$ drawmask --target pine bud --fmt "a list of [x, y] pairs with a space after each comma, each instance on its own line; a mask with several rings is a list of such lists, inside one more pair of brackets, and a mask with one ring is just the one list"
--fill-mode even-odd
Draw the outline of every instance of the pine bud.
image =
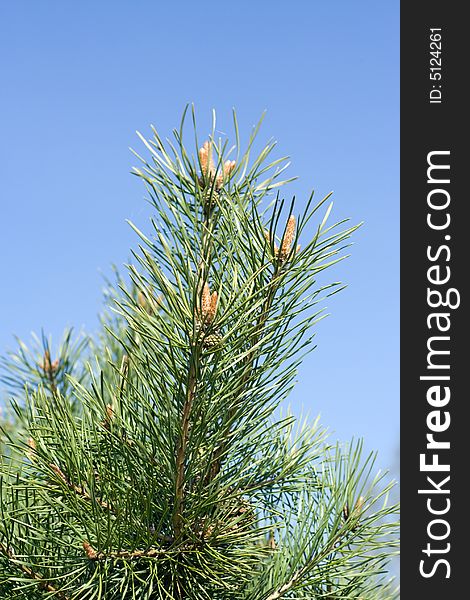
[[54, 464], [50, 464], [50, 468], [57, 474], [62, 481], [68, 485], [69, 485], [67, 478], [63, 472], [58, 466]]
[[223, 339], [217, 328], [211, 331], [209, 326], [214, 322], [217, 311], [219, 295], [215, 290], [212, 294], [209, 285], [206, 281], [203, 287], [199, 303], [201, 308], [196, 311], [195, 326], [195, 337], [201, 339], [203, 347], [207, 349], [211, 349], [220, 344]]
[[[348, 502], [344, 505], [343, 510], [343, 517], [345, 522], [346, 522], [353, 518], [356, 524], [361, 515], [365, 500], [364, 496], [360, 496], [356, 501], [352, 510], [351, 510]], [[357, 527], [351, 527], [351, 531], [356, 531]]]
[[210, 141], [205, 141], [203, 145], [199, 150], [199, 158], [203, 177], [206, 177], [210, 180], [215, 173], [215, 168], [212, 156], [212, 147]]
[[225, 180], [229, 178], [236, 165], [236, 161], [226, 160], [221, 170], [217, 175], [218, 168], [215, 165], [212, 154], [212, 146], [210, 141], [206, 141], [200, 149], [198, 153], [201, 169], [201, 175], [200, 182], [202, 186], [211, 185], [215, 177], [215, 189], [220, 190]]
[[278, 247], [273, 241], [268, 231], [264, 230], [264, 236], [269, 245], [273, 247], [274, 251], [274, 255], [277, 257], [279, 252], [279, 248]]
[[44, 353], [43, 361], [39, 365], [46, 375], [50, 376], [54, 376], [58, 369], [59, 365], [59, 359], [55, 359], [55, 360], [51, 362], [50, 352], [47, 348]]
[[146, 312], [150, 315], [155, 314], [158, 308], [162, 302], [162, 296], [160, 295], [155, 298], [153, 288], [149, 287], [144, 290], [139, 290], [137, 293], [137, 302], [140, 307]]
[[227, 180], [230, 176], [231, 172], [234, 170], [236, 163], [233, 161], [227, 160], [223, 166], [222, 172], [217, 175], [216, 182], [216, 188], [218, 191], [222, 187], [224, 180]]
[[211, 300], [211, 294], [209, 284], [205, 281], [203, 288], [201, 296], [201, 315], [203, 320], [206, 320], [207, 316], [210, 312]]
[[214, 291], [211, 296], [210, 303], [209, 312], [208, 310], [207, 318], [208, 322], [212, 322], [214, 319], [217, 311], [218, 301], [218, 295], [217, 291]]
[[87, 555], [90, 560], [94, 560], [97, 558], [98, 554], [96, 551], [87, 540], [84, 540], [82, 545]]
[[[291, 215], [288, 220], [280, 248], [274, 243], [268, 231], [263, 232], [266, 240], [273, 249], [275, 258], [276, 258], [282, 263], [286, 262], [291, 252], [292, 246], [296, 233], [296, 219], [294, 215]], [[300, 245], [296, 245], [295, 253], [300, 252]]]
[[365, 500], [366, 499], [362, 496], [360, 496], [357, 500], [354, 507], [354, 513], [358, 516], [361, 514]]
[[268, 545], [271, 550], [275, 550], [276, 548], [276, 544], [275, 540], [274, 533], [271, 529], [269, 533]]
[[281, 261], [286, 261], [290, 253], [293, 241], [295, 237], [296, 221], [295, 216], [291, 215], [288, 220], [284, 234], [282, 242], [281, 247], [278, 253]]
[[203, 287], [201, 298], [201, 307], [200, 314], [202, 322], [208, 324], [212, 323], [215, 317], [217, 311], [218, 301], [218, 295], [216, 291], [211, 294], [209, 284], [206, 282]]
[[145, 310], [147, 310], [148, 302], [144, 293], [140, 290], [139, 289], [137, 296], [138, 304]]
[[27, 444], [29, 448], [29, 449], [26, 453], [27, 457], [32, 461], [35, 460], [36, 456], [36, 443], [33, 437], [29, 437], [28, 440]]
[[206, 141], [203, 145], [199, 150], [199, 158], [201, 169], [201, 177], [199, 181], [203, 188], [211, 185], [216, 173], [216, 168], [213, 160], [212, 153], [212, 146], [210, 141]]
[[224, 163], [223, 174], [224, 172], [224, 177], [227, 178], [230, 176], [236, 165], [236, 163], [237, 162], [228, 160]]
[[107, 403], [106, 408], [106, 413], [105, 417], [101, 423], [101, 424], [105, 429], [109, 429], [111, 423], [115, 417], [115, 412], [112, 405]]

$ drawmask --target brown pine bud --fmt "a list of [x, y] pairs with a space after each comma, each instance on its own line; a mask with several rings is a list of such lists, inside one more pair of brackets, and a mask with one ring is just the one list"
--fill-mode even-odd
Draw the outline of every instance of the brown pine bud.
[[34, 439], [35, 438], [29, 437], [28, 440], [27, 444], [29, 448], [29, 449], [26, 453], [26, 454], [29, 459], [29, 460], [34, 461], [36, 457], [36, 443]]
[[354, 512], [356, 516], [358, 516], [362, 513], [363, 505], [364, 507], [365, 498], [362, 496], [360, 496], [357, 500], [354, 507]]
[[211, 304], [211, 294], [209, 285], [206, 281], [202, 289], [201, 299], [201, 315], [203, 320], [206, 321], [207, 317], [210, 312]]
[[[294, 215], [291, 215], [287, 222], [280, 248], [273, 241], [268, 231], [263, 232], [266, 240], [272, 248], [274, 252], [274, 256], [283, 264], [288, 258], [291, 252], [296, 233], [296, 219]], [[300, 245], [297, 245], [295, 251], [297, 254], [300, 250]]]
[[208, 310], [207, 318], [208, 322], [212, 322], [214, 319], [217, 311], [218, 301], [218, 295], [217, 291], [214, 291], [211, 296], [210, 303], [209, 312]]
[[219, 191], [226, 179], [227, 181], [236, 164], [235, 161], [228, 160], [224, 163], [222, 171], [217, 175], [216, 182], [216, 189]]
[[113, 407], [111, 404], [107, 404], [106, 407], [106, 413], [105, 417], [101, 423], [101, 424], [105, 429], [109, 429], [111, 423], [115, 417], [115, 412]]
[[273, 241], [268, 231], [264, 230], [264, 236], [269, 245], [273, 247], [275, 257], [276, 256], [277, 257], [279, 253], [279, 249], [275, 242], [274, 244]]
[[274, 534], [275, 533], [271, 530], [269, 534], [268, 545], [271, 550], [275, 550], [276, 548], [276, 544]]
[[162, 300], [162, 296], [160, 295], [155, 298], [153, 288], [149, 287], [144, 290], [139, 290], [137, 293], [137, 302], [140, 307], [146, 312], [150, 315], [155, 314], [159, 306], [161, 306]]
[[199, 313], [200, 319], [203, 323], [208, 324], [212, 323], [215, 317], [217, 311], [218, 301], [218, 295], [216, 291], [211, 294], [210, 288], [208, 283], [206, 282], [203, 287], [200, 300], [200, 309]]
[[356, 501], [352, 510], [351, 510], [348, 502], [344, 505], [343, 510], [343, 516], [345, 523], [351, 519], [355, 525], [351, 529], [352, 532], [356, 531], [358, 522], [362, 512], [365, 500], [364, 496], [360, 496]]
[[50, 464], [50, 468], [57, 474], [62, 481], [68, 485], [69, 485], [69, 483], [67, 479], [65, 474], [63, 472], [58, 466], [54, 464]]
[[296, 221], [295, 216], [291, 215], [288, 220], [284, 234], [280, 250], [279, 255], [280, 260], [285, 261], [288, 257], [290, 253], [293, 241], [295, 237]]
[[219, 167], [215, 165], [213, 158], [213, 149], [210, 141], [206, 141], [198, 152], [201, 171], [201, 177], [199, 180], [200, 184], [204, 187], [213, 183], [215, 178], [215, 189], [220, 190], [225, 180], [229, 178], [236, 165], [235, 161], [226, 160], [219, 172]]
[[227, 179], [235, 168], [237, 162], [228, 160], [224, 163], [223, 171], [224, 177]]
[[147, 307], [147, 300], [145, 294], [140, 290], [139, 289], [137, 296], [138, 304], [145, 310]]
[[46, 375], [50, 377], [54, 376], [57, 371], [59, 367], [59, 359], [55, 359], [55, 360], [51, 362], [51, 358], [50, 353], [47, 348], [44, 353], [43, 362], [39, 363], [39, 367], [43, 370]]
[[44, 353], [44, 358], [42, 363], [41, 364], [43, 370], [47, 372], [50, 371], [51, 367], [51, 359], [49, 350], [46, 349]]
[[215, 173], [215, 167], [212, 156], [212, 146], [210, 141], [206, 141], [203, 145], [199, 150], [199, 157], [201, 168], [202, 176], [209, 181], [212, 179]]
[[94, 560], [98, 557], [98, 553], [96, 551], [87, 540], [84, 540], [82, 545], [87, 555], [90, 560]]

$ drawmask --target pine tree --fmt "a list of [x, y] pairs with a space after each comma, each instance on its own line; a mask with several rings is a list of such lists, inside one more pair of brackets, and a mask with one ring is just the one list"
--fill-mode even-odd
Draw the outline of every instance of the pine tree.
[[[152, 140], [142, 139], [150, 156], [134, 173], [145, 183], [154, 212], [149, 235], [133, 226], [141, 241], [126, 275], [107, 287], [108, 306], [97, 339], [67, 333], [56, 355], [45, 336], [31, 350], [23, 344], [4, 360], [4, 376], [16, 414], [16, 430], [3, 429], [7, 442], [1, 467], [0, 598], [79, 600], [172, 600], [381, 599], [396, 597], [385, 568], [396, 547], [395, 507], [387, 502], [390, 486], [383, 474], [374, 475], [374, 456], [361, 457], [362, 442], [332, 445], [318, 423], [299, 422], [280, 408], [294, 385], [297, 369], [305, 353], [312, 349], [316, 323], [323, 317], [322, 300], [343, 288], [339, 283], [318, 284], [318, 275], [342, 259], [354, 229], [343, 222], [328, 226], [329, 196], [315, 204], [313, 192], [299, 215], [295, 203], [281, 199], [286, 158], [270, 161], [275, 144], [270, 142], [251, 160], [259, 125], [253, 129], [245, 151], [241, 153], [237, 121], [234, 114], [235, 147], [215, 136], [215, 124], [207, 142], [198, 142], [193, 110], [195, 151], [190, 152], [183, 143], [187, 111], [172, 141], [163, 141], [154, 129]], [[305, 239], [306, 228], [317, 222], [312, 240]]]

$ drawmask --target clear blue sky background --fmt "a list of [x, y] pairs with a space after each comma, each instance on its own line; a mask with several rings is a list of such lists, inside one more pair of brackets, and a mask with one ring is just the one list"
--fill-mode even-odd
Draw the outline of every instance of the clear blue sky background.
[[238, 110], [241, 131], [246, 133], [265, 108], [268, 112], [260, 138], [276, 137], [280, 153], [292, 156], [291, 174], [300, 176], [289, 191], [303, 201], [312, 186], [320, 197], [333, 190], [335, 203], [333, 218], [351, 217], [353, 223], [366, 222], [356, 235], [351, 258], [340, 265], [332, 277], [349, 283], [348, 289], [328, 302], [329, 317], [318, 327], [317, 350], [307, 358], [299, 373], [299, 383], [291, 399], [295, 413], [320, 414], [336, 439], [365, 436], [368, 449], [379, 449], [379, 466], [396, 467], [398, 450], [399, 378], [398, 348], [399, 336], [399, 230], [399, 79], [399, 2], [366, 0], [225, 2], [89, 1], [17, 0], [0, 4], [0, 258], [0, 351], [13, 347], [13, 332], [24, 338], [43, 327], [57, 338], [67, 324], [94, 330], [101, 305], [102, 271], [109, 273], [110, 263], [123, 264], [137, 239], [125, 222], [128, 217], [144, 228], [149, 212], [142, 185], [129, 172], [135, 161], [127, 147], [142, 149], [134, 130], [147, 133], [152, 122], [164, 136], [170, 134], [187, 102], [194, 102], [201, 123], [200, 137], [207, 132], [212, 107], [217, 109], [220, 130], [230, 130], [232, 105]]

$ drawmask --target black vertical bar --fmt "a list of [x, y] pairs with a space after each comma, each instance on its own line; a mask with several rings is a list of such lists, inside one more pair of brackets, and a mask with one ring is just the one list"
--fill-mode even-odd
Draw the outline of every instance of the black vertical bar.
[[470, 454], [470, 424], [467, 417], [470, 398], [465, 379], [470, 369], [468, 337], [470, 316], [466, 310], [467, 305], [470, 252], [470, 228], [466, 219], [470, 202], [470, 195], [464, 184], [470, 165], [470, 155], [466, 147], [470, 108], [464, 107], [468, 79], [469, 31], [463, 12], [466, 3], [428, 0], [401, 3], [401, 497], [401, 565], [402, 599], [427, 600], [470, 597], [465, 575], [470, 573], [467, 548], [470, 543], [470, 469], [466, 463]]

